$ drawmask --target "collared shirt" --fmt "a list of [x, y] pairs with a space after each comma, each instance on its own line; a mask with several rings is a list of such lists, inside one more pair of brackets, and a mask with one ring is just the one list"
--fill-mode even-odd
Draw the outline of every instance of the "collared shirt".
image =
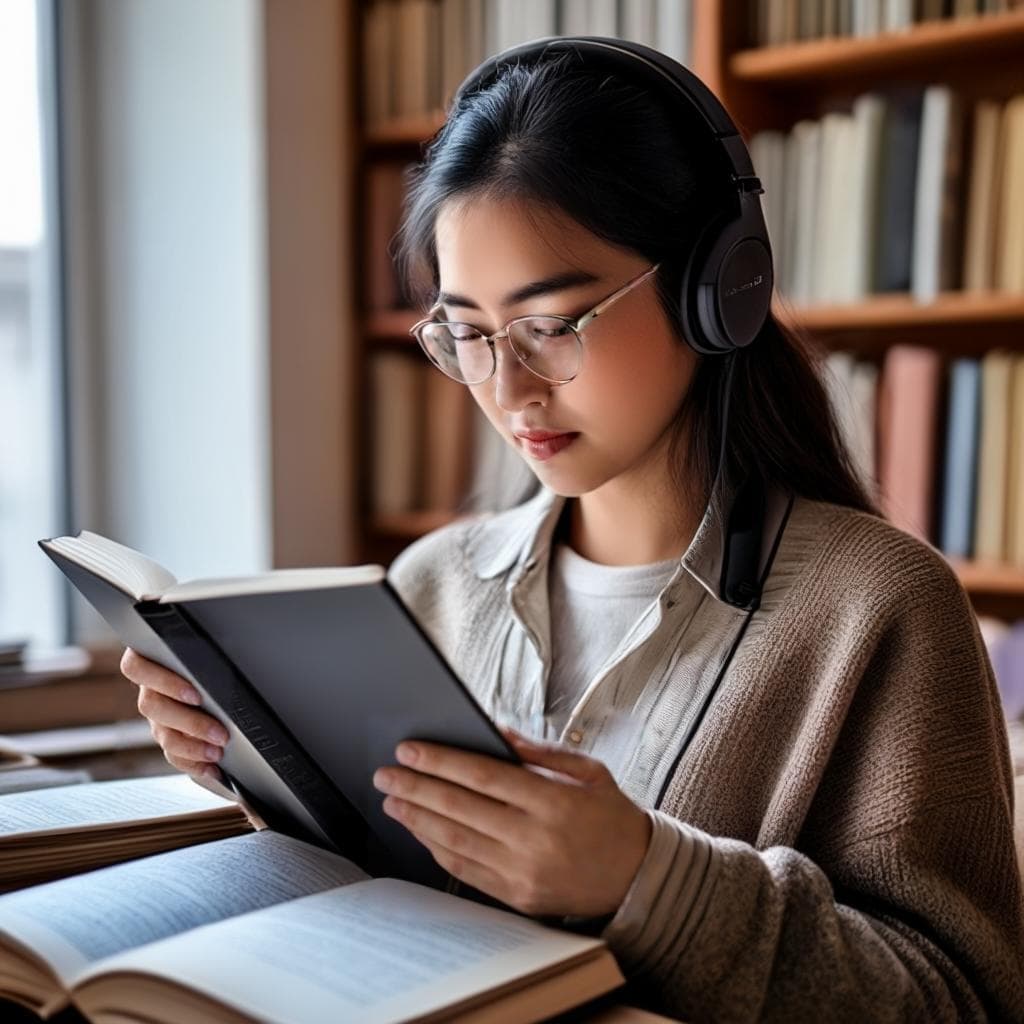
[[[413, 599], [416, 615], [487, 713], [496, 721], [536, 737], [557, 738], [604, 761], [624, 792], [640, 805], [654, 807], [671, 767], [696, 724], [704, 704], [751, 614], [724, 601], [720, 593], [727, 515], [737, 491], [721, 482], [710, 497], [699, 527], [667, 583], [621, 643], [615, 655], [585, 689], [559, 731], [544, 712], [552, 656], [548, 580], [552, 538], [567, 499], [544, 489], [518, 508], [451, 529], [470, 530], [464, 539], [465, 566], [478, 580], [473, 606], [463, 609], [461, 637], [450, 636], [450, 625], [433, 616], [430, 599]], [[792, 496], [778, 489], [769, 491], [760, 554], [760, 575], [768, 569], [792, 503]], [[401, 594], [404, 580], [437, 541], [425, 537], [393, 562], [390, 574]], [[772, 600], [771, 574], [765, 582], [765, 598]]]

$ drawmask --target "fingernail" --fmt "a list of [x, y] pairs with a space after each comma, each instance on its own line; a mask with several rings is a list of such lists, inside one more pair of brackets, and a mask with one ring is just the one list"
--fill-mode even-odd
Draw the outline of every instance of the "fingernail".
[[385, 769], [379, 769], [374, 773], [373, 780], [374, 787], [380, 790], [386, 789], [390, 785], [392, 778], [391, 773]]
[[220, 725], [211, 727], [208, 731], [208, 739], [217, 744], [222, 746], [226, 744], [228, 740], [228, 734]]
[[404, 764], [411, 764], [415, 763], [419, 755], [417, 748], [411, 744], [405, 743], [400, 743], [396, 750], [396, 757], [398, 761]]
[[186, 703], [195, 706], [199, 706], [201, 703], [201, 698], [196, 690], [188, 688], [181, 691], [181, 700]]
[[202, 772], [203, 775], [219, 782], [224, 780], [221, 772], [216, 766], [211, 765], [204, 768]]
[[223, 754], [222, 748], [216, 746], [208, 745], [205, 748], [206, 759], [210, 761], [219, 761]]

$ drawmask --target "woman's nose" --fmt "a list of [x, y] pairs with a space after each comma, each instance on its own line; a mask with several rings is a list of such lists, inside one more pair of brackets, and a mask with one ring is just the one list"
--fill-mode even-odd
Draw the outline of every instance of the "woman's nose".
[[502, 410], [510, 413], [517, 412], [529, 404], [546, 399], [550, 385], [526, 368], [518, 358], [510, 345], [507, 337], [495, 340], [495, 401]]

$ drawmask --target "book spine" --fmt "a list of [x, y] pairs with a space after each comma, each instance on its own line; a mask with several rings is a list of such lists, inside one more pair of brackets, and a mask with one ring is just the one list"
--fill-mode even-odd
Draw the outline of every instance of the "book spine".
[[[144, 600], [135, 606], [139, 614], [196, 678], [211, 699], [235, 725], [306, 810], [337, 850], [367, 870], [370, 839], [368, 825], [359, 813], [309, 756], [276, 714], [199, 625], [179, 606]], [[225, 775], [271, 828], [286, 833], [322, 844], [320, 837], [312, 837], [262, 804], [257, 797], [240, 789], [222, 764]]]

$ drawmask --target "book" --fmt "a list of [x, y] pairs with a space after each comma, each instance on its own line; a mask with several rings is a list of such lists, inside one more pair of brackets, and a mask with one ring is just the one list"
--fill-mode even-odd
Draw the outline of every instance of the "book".
[[382, 351], [374, 354], [370, 365], [372, 434], [372, 510], [375, 515], [403, 514], [420, 507], [423, 490], [423, 442], [425, 422], [425, 393], [427, 373], [437, 373], [416, 351]]
[[923, 92], [919, 90], [903, 90], [888, 97], [880, 146], [879, 193], [874, 258], [874, 292], [903, 292], [910, 290], [915, 230], [915, 186], [918, 161], [923, 100]]
[[975, 103], [969, 190], [965, 234], [964, 273], [964, 290], [989, 290], [994, 284], [995, 238], [997, 228], [998, 196], [1001, 188], [998, 180], [999, 162], [998, 157], [1001, 104], [992, 100], [981, 100]]
[[942, 358], [936, 350], [922, 346], [894, 345], [887, 351], [882, 371], [879, 401], [879, 475], [883, 508], [894, 525], [928, 542], [932, 538], [937, 452], [938, 418], [942, 368]]
[[169, 852], [0, 896], [0, 995], [48, 1018], [71, 1004], [95, 1024], [142, 1020], [155, 1024], [257, 1021], [291, 1023], [357, 1020], [365, 1024], [436, 1020], [527, 1022], [545, 1019], [619, 988], [625, 979], [603, 941], [551, 928], [520, 915], [397, 879], [372, 878], [345, 857], [268, 829]]
[[411, 834], [382, 810], [382, 798], [371, 782], [376, 768], [394, 762], [394, 750], [400, 741], [417, 737], [517, 762], [517, 756], [401, 602], [381, 566], [273, 570], [256, 576], [182, 582], [147, 556], [87, 530], [76, 535], [39, 541], [40, 546], [130, 648], [190, 680], [201, 696], [201, 707], [223, 724], [230, 737], [219, 767], [233, 790], [271, 827], [344, 854], [372, 874], [390, 874], [439, 887], [455, 884]]
[[1024, 569], [1024, 356], [1014, 355], [1011, 367], [1011, 400], [1008, 414], [1009, 434], [1007, 497], [1007, 513], [1006, 562], [1019, 569]]
[[963, 107], [959, 95], [946, 85], [932, 85], [925, 90], [917, 168], [911, 289], [916, 302], [923, 303], [933, 302], [940, 293], [958, 288], [961, 278], [960, 257], [962, 253], [958, 232], [963, 170]]
[[98, 782], [81, 782], [40, 790], [5, 793], [0, 799], [0, 892], [179, 847], [249, 832], [253, 827], [241, 805], [201, 787], [185, 775], [173, 775]]
[[980, 365], [977, 359], [961, 358], [954, 361], [950, 370], [949, 413], [947, 420], [941, 542], [940, 547], [947, 556], [966, 559], [972, 556], [977, 486], [981, 378]]
[[1010, 422], [1013, 354], [996, 348], [981, 359], [981, 417], [979, 447], [978, 487], [974, 543], [974, 557], [980, 561], [1003, 562], [1007, 556], [1006, 529], [1007, 496], [1009, 475]]
[[1024, 93], [1009, 98], [1003, 109], [1001, 129], [1002, 139], [999, 176], [1001, 193], [999, 207], [997, 246], [995, 262], [995, 285], [998, 290], [1024, 294], [1024, 198], [1021, 194], [1020, 183], [1024, 176]]

